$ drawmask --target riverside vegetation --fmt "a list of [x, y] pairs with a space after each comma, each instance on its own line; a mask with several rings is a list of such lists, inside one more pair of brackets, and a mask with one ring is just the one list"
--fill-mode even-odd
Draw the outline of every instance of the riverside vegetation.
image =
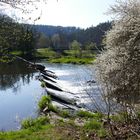
[[[33, 140], [31, 139], [40, 140], [52, 140], [52, 139], [56, 140], [65, 139], [69, 140], [78, 139], [84, 140], [103, 139], [111, 139], [109, 140], [116, 139], [137, 139], [138, 136], [136, 134], [139, 126], [133, 122], [128, 125], [125, 121], [126, 117], [124, 113], [123, 112], [115, 115], [111, 115], [110, 117], [111, 121], [111, 127], [114, 133], [113, 136], [108, 123], [107, 115], [100, 113], [95, 113], [82, 110], [72, 112], [67, 110], [62, 110], [58, 108], [53, 105], [52, 104], [50, 96], [43, 96], [40, 100], [38, 104], [40, 115], [38, 118], [32, 119], [34, 118], [29, 118], [21, 122], [21, 130], [17, 131], [5, 132], [0, 132], [0, 139], [5, 140]], [[140, 116], [139, 113], [138, 113], [135, 119], [140, 120]], [[135, 127], [135, 132], [133, 131], [134, 129]], [[47, 108], [45, 111], [43, 110]]]
[[[47, 30], [47, 26], [45, 27], [22, 24], [17, 23], [16, 21], [6, 15], [4, 15], [0, 14], [0, 24], [1, 22], [0, 29], [0, 35], [1, 33], [0, 40], [0, 61], [5, 62], [7, 62], [12, 61], [10, 56], [10, 58], [7, 58], [11, 55], [9, 54], [18, 55], [27, 59], [42, 59], [44, 58], [51, 62], [56, 63], [78, 63], [79, 64], [84, 63], [82, 64], [91, 63], [95, 58], [95, 54], [97, 54], [103, 47], [102, 40], [104, 35], [106, 31], [110, 29], [111, 25], [109, 22], [100, 24], [96, 27], [91, 27], [84, 30], [79, 28], [78, 29], [74, 27], [51, 27], [53, 31], [54, 30], [51, 34], [46, 35], [49, 31], [49, 27], [46, 32], [41, 32], [40, 33], [40, 28], [43, 28], [43, 31]], [[63, 33], [59, 31], [59, 30], [63, 30]], [[98, 36], [97, 38], [96, 34], [97, 32]]]
[[48, 62], [53, 63], [66, 63], [81, 64], [90, 64], [94, 62], [95, 58], [95, 54], [91, 52], [88, 50], [89, 51], [85, 50], [87, 51], [84, 50], [80, 52], [80, 50], [65, 50], [63, 54], [58, 53], [48, 48], [40, 48], [42, 49], [37, 49], [36, 56], [38, 58], [42, 59], [46, 59]]
[[[95, 60], [95, 56], [96, 56], [93, 52], [89, 52], [89, 49], [88, 51], [86, 50], [80, 51], [82, 52], [77, 51], [75, 55], [75, 50], [65, 50], [63, 54], [53, 51], [51, 48], [39, 48], [41, 49], [37, 49], [33, 57], [33, 58], [38, 60], [42, 59], [45, 60], [50, 63], [63, 63], [80, 64], [92, 64]], [[18, 56], [23, 57], [21, 51], [12, 51], [10, 54]], [[8, 61], [12, 59], [8, 59], [10, 58], [8, 56], [6, 60], [5, 57], [3, 58], [1, 58], [1, 62], [10, 62]]]
[[[140, 139], [140, 122], [139, 97], [140, 92], [139, 85], [140, 81], [139, 66], [140, 39], [140, 0], [127, 0], [125, 1], [117, 1], [116, 5], [112, 6], [111, 13], [115, 14], [116, 19], [113, 23], [112, 29], [108, 32], [104, 40], [105, 44], [105, 48], [96, 59], [96, 65], [98, 77], [102, 90], [102, 94], [107, 107], [106, 113], [99, 112], [95, 113], [81, 110], [77, 112], [73, 112], [65, 110], [62, 110], [52, 105], [50, 97], [44, 96], [42, 98], [39, 102], [39, 108], [40, 116], [35, 119], [28, 119], [22, 122], [21, 125], [22, 129], [16, 132], [0, 132], [0, 139], [18, 139], [57, 139], [79, 139], [88, 140], [92, 139], [123, 140], [135, 140]], [[82, 57], [84, 53], [81, 49], [80, 43], [74, 39], [71, 43], [70, 50], [62, 52], [68, 57], [71, 55], [76, 58]], [[119, 104], [120, 108], [116, 111], [118, 112], [112, 113], [113, 109], [112, 103]], [[58, 50], [56, 58], [59, 57], [59, 48]], [[18, 40], [22, 41], [22, 37]], [[29, 51], [24, 51], [25, 54]], [[42, 52], [39, 49], [38, 52]], [[88, 49], [91, 51], [93, 49]], [[39, 55], [44, 55], [40, 53]], [[5, 49], [2, 51], [5, 52]], [[58, 47], [57, 45], [54, 47]], [[50, 53], [54, 53], [53, 51]], [[63, 56], [61, 59], [63, 60]]]

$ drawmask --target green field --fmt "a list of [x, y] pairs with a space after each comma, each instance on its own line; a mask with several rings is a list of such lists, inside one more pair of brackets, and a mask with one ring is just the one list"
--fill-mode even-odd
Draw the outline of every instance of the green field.
[[87, 53], [83, 52], [83, 56], [79, 57], [76, 57], [74, 56], [72, 51], [65, 51], [65, 55], [63, 54], [64, 55], [55, 52], [49, 49], [45, 48], [40, 48], [42, 49], [37, 49], [36, 56], [36, 57], [41, 59], [45, 59], [49, 62], [54, 63], [65, 63], [80, 64], [89, 64], [93, 63], [95, 59], [95, 55], [90, 54], [90, 57], [85, 54]]

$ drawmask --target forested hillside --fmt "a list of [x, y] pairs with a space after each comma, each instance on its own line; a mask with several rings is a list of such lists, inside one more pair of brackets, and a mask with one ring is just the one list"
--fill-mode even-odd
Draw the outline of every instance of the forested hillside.
[[65, 27], [59, 26], [45, 25], [33, 25], [34, 28], [39, 32], [41, 32], [45, 34], [46, 35], [51, 36], [57, 33], [61, 33], [70, 34], [75, 32], [81, 30], [80, 28], [72, 27]]
[[55, 50], [60, 50], [58, 51], [67, 50], [69, 49], [69, 44], [75, 40], [79, 42], [81, 44], [81, 48], [84, 49], [85, 49], [86, 46], [91, 44], [92, 43], [96, 44], [97, 48], [100, 49], [103, 45], [102, 46], [102, 41], [106, 32], [111, 28], [111, 22], [104, 22], [106, 23], [101, 23], [95, 27], [93, 27], [93, 26], [86, 29], [84, 29], [73, 27], [65, 27], [57, 26], [39, 25], [34, 25], [33, 27], [39, 34], [40, 32], [40, 37], [38, 47], [50, 47], [54, 49]]
[[[103, 41], [105, 33], [111, 28], [111, 23], [109, 22], [102, 23], [98, 25], [95, 27], [90, 27], [86, 29], [82, 29], [74, 27], [49, 26], [47, 25], [34, 25], [22, 24], [18, 23], [11, 18], [5, 15], [0, 15], [0, 23], [1, 21], [0, 29], [1, 27], [0, 34], [1, 34], [0, 39], [0, 55], [5, 58], [9, 53], [15, 54], [24, 57], [28, 58], [39, 57], [56, 57], [64, 55], [64, 56], [78, 58], [89, 58], [89, 57], [93, 58], [94, 54], [98, 53], [103, 47]], [[47, 49], [47, 56], [45, 51], [39, 50], [37, 50], [41, 48], [43, 48]], [[53, 56], [50, 51], [50, 50], [53, 51]], [[35, 52], [39, 52], [39, 54], [37, 53]], [[1, 59], [4, 60], [3, 58]]]

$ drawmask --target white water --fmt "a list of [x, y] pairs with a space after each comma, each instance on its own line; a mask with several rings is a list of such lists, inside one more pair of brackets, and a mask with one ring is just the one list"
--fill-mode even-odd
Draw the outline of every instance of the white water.
[[105, 105], [103, 103], [102, 97], [100, 93], [99, 87], [96, 82], [94, 83], [90, 83], [90, 85], [87, 81], [93, 80], [96, 81], [95, 76], [94, 68], [92, 68], [87, 65], [81, 65], [63, 64], [44, 64], [48, 70], [54, 71], [58, 78], [57, 82], [60, 87], [66, 91], [69, 91], [76, 94], [76, 96], [78, 96], [80, 100], [80, 104], [87, 109], [94, 110], [94, 111], [98, 109], [103, 109]]

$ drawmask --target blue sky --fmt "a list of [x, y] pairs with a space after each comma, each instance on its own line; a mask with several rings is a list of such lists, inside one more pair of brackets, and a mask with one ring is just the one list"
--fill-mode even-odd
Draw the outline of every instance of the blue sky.
[[47, 4], [42, 6], [42, 15], [40, 20], [35, 23], [38, 24], [56, 25], [67, 26], [74, 26], [78, 27], [85, 28], [92, 26], [92, 25], [95, 26], [100, 23], [103, 22], [110, 20], [111, 20], [111, 16], [109, 14], [108, 16], [104, 14], [108, 11], [110, 5], [114, 4], [115, 2], [115, 0], [58, 0], [58, 3], [57, 0], [48, 0]]
[[[108, 10], [110, 6], [110, 5], [114, 4], [116, 0], [58, 0], [58, 3], [57, 0], [47, 0], [47, 2], [46, 4], [42, 3], [38, 3], [37, 5], [39, 8], [39, 10], [35, 10], [30, 14], [28, 14], [22, 15], [20, 11], [12, 10], [8, 10], [11, 8], [7, 8], [6, 13], [7, 13], [11, 16], [20, 17], [24, 17], [24, 19], [31, 19], [30, 18], [31, 16], [32, 22], [31, 20], [27, 20], [30, 22], [28, 23], [33, 23], [32, 21], [38, 17], [40, 16], [40, 13], [42, 13], [40, 20], [38, 20], [34, 23], [37, 24], [51, 25], [60, 26], [74, 26], [78, 27], [85, 28], [92, 26], [95, 26], [100, 23], [103, 22], [110, 20], [111, 20], [111, 16], [109, 14], [108, 16], [105, 14]], [[31, 9], [31, 6], [26, 6], [27, 9]]]

